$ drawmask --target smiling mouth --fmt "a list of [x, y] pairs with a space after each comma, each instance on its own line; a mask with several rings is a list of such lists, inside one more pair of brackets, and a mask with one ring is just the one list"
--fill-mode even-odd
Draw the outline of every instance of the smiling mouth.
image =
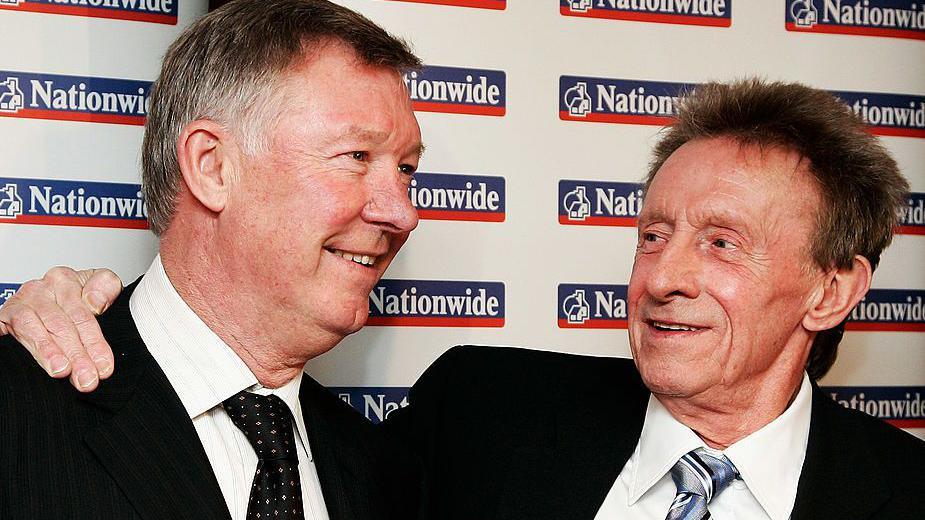
[[377, 256], [374, 256], [340, 250], [331, 248], [324, 248], [328, 251], [349, 261], [351, 261], [357, 264], [369, 267], [373, 266], [378, 258]]
[[703, 329], [688, 325], [673, 323], [669, 323], [652, 320], [648, 323], [656, 330], [670, 332], [695, 332]]

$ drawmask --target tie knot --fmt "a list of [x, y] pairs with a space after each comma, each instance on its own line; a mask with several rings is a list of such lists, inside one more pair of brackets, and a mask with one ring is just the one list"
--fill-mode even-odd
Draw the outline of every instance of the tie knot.
[[724, 490], [738, 475], [738, 471], [725, 455], [713, 455], [701, 447], [682, 456], [672, 469], [671, 474], [679, 494], [684, 493], [700, 496], [707, 502]]
[[246, 436], [260, 460], [280, 460], [284, 459], [297, 460], [292, 423], [292, 416], [287, 405], [278, 397], [274, 395], [265, 396], [243, 391], [223, 401], [224, 408], [232, 421]]

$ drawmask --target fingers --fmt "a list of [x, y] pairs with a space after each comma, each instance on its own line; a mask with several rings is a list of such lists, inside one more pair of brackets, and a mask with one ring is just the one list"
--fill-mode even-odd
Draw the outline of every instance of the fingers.
[[[65, 356], [34, 309], [21, 302], [25, 295], [30, 295], [34, 297], [43, 290], [37, 280], [24, 283], [19, 292], [8, 300], [0, 310], [0, 319], [4, 324], [4, 328], [17, 339], [52, 377], [64, 377], [70, 374], [72, 369], [69, 359]], [[46, 292], [45, 298], [49, 298]]]
[[[88, 392], [97, 388], [100, 379], [111, 375], [114, 365], [112, 352], [105, 340], [95, 318], [84, 299], [83, 284], [94, 278], [94, 271], [78, 273], [69, 268], [57, 267], [52, 269], [40, 280], [34, 280], [24, 283], [19, 290], [0, 310], [0, 319], [5, 329], [24, 345], [38, 362], [53, 377], [70, 376], [72, 385], [81, 391]], [[111, 291], [108, 287], [116, 286], [115, 295], [121, 288], [121, 282], [109, 270], [99, 275], [98, 288], [94, 292]], [[97, 302], [96, 308], [104, 309], [110, 305], [108, 301]]]
[[[57, 305], [36, 309], [54, 337], [60, 333], [62, 338], [56, 338], [73, 366], [72, 383], [80, 389], [93, 390], [98, 379], [104, 379], [110, 376], [114, 367], [112, 351], [104, 338], [97, 321], [86, 298], [87, 290], [85, 286], [93, 277], [94, 269], [76, 272], [69, 268], [57, 267], [49, 271], [43, 279], [51, 284]], [[112, 277], [96, 283], [104, 289], [114, 281], [117, 288], [121, 290], [121, 281], [109, 270], [98, 270], [107, 272]], [[94, 307], [105, 310], [110, 304], [107, 300]], [[57, 321], [63, 315], [67, 324], [62, 324]]]
[[123, 288], [121, 280], [115, 273], [108, 269], [91, 269], [77, 272], [78, 278], [82, 280], [86, 279], [86, 283], [82, 283], [83, 287], [83, 291], [82, 295], [83, 299], [94, 313], [98, 315], [103, 313], [115, 300], [121, 292]]
[[[94, 278], [94, 270], [76, 272], [69, 268], [57, 267], [49, 271], [43, 278], [51, 287], [56, 302], [42, 302], [37, 304], [35, 309], [55, 341], [61, 348], [72, 366], [71, 383], [81, 391], [91, 391], [96, 388], [99, 380], [110, 376], [114, 368], [114, 361], [111, 349], [103, 336], [102, 332], [85, 296], [87, 292], [84, 285]], [[121, 282], [110, 270], [101, 270], [101, 279], [96, 282], [103, 290], [114, 284], [116, 288], [113, 298], [121, 289]], [[105, 310], [109, 305], [109, 301], [95, 303], [94, 308]]]
[[[95, 363], [101, 380], [107, 378], [112, 374], [114, 367], [114, 360], [112, 350], [102, 333], [95, 317], [81, 307], [77, 307], [74, 314], [69, 313], [74, 321], [83, 343], [88, 353]], [[121, 280], [113, 271], [104, 268], [80, 271], [76, 274], [81, 279], [88, 277], [82, 292], [82, 299], [86, 304], [88, 309], [97, 315], [101, 314], [107, 310], [121, 292], [123, 288]]]

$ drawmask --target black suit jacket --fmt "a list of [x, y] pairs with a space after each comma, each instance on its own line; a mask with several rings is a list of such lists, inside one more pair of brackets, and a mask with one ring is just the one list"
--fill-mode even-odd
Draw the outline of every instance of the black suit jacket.
[[[423, 516], [434, 520], [468, 519], [592, 520], [637, 444], [649, 396], [631, 360], [580, 356], [497, 347], [456, 347], [436, 361], [410, 390], [410, 407], [393, 413], [385, 428], [414, 440], [425, 464]], [[814, 387], [809, 440], [792, 519], [900, 519], [925, 518], [922, 495], [925, 443], [872, 417], [842, 408]]]
[[[193, 426], [175, 391], [144, 345], [129, 313], [128, 300], [135, 286], [129, 286], [99, 322], [115, 354], [115, 374], [89, 395], [76, 392], [66, 380], [51, 380], [20, 345], [10, 338], [0, 339], [0, 519], [193, 519], [202, 520], [231, 518], [209, 462]], [[367, 420], [306, 375], [301, 385], [300, 400], [325, 502], [332, 520], [405, 519], [416, 515], [417, 467], [403, 448], [386, 440]]]

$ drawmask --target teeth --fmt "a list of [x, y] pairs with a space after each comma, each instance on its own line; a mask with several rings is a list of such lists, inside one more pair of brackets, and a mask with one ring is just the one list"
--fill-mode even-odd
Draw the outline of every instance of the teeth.
[[372, 266], [378, 257], [366, 255], [355, 254], [339, 250], [333, 249], [330, 251], [336, 255], [341, 256], [345, 259], [363, 265], [368, 266]]
[[698, 328], [677, 324], [672, 324], [654, 321], [652, 325], [659, 329], [678, 331], [694, 331], [699, 330]]

